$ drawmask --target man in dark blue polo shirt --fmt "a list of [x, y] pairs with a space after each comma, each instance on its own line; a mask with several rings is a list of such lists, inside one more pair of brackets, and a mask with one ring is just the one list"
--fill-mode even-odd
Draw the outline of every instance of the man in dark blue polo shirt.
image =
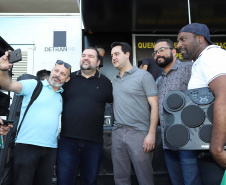
[[98, 169], [102, 151], [104, 117], [105, 103], [112, 103], [113, 99], [112, 94], [112, 85], [109, 79], [96, 70], [99, 63], [99, 52], [94, 48], [88, 48], [83, 51], [80, 63], [81, 70], [72, 73], [70, 83], [64, 87], [65, 90], [63, 94], [64, 104], [62, 118], [62, 129], [58, 149], [58, 185], [71, 185], [76, 183], [76, 176], [80, 166], [80, 172], [82, 185], [95, 185], [98, 173]]

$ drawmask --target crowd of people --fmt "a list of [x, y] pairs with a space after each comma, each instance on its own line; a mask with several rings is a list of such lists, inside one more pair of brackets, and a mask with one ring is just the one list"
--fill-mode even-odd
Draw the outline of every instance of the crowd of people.
[[[75, 184], [78, 171], [80, 171], [82, 185], [96, 185], [103, 146], [103, 135], [104, 113], [106, 103], [113, 104], [114, 116], [114, 124], [112, 130], [112, 143], [111, 152], [114, 175], [114, 181], [116, 185], [131, 185], [131, 162], [140, 185], [154, 185], [154, 179], [152, 161], [155, 147], [157, 126], [160, 121], [165, 162], [173, 185], [199, 185], [203, 184], [195, 150], [183, 150], [174, 151], [169, 149], [164, 142], [164, 126], [166, 121], [163, 115], [163, 99], [171, 91], [183, 91], [196, 88], [209, 87], [215, 96], [215, 101], [213, 111], [213, 128], [210, 149], [213, 157], [220, 166], [226, 169], [226, 152], [224, 148], [226, 141], [226, 60], [226, 51], [211, 43], [209, 29], [205, 24], [193, 23], [185, 26], [180, 30], [177, 37], [178, 43], [177, 48], [185, 59], [194, 62], [181, 62], [176, 57], [176, 49], [173, 42], [168, 39], [160, 39], [155, 42], [153, 57], [143, 60], [139, 67], [131, 65], [132, 50], [130, 44], [123, 42], [113, 42], [111, 48], [112, 65], [117, 69], [118, 73], [112, 82], [99, 71], [101, 59], [103, 64], [104, 50], [90, 47], [83, 50], [80, 62], [80, 70], [71, 73], [71, 67], [68, 63], [58, 60], [51, 71], [42, 77], [43, 88], [39, 96], [29, 110], [24, 120], [15, 142], [14, 167], [14, 185], [51, 185], [54, 167], [57, 160], [57, 185], [70, 185]], [[24, 96], [20, 118], [21, 119], [37, 84], [36, 80], [13, 81], [7, 72], [13, 66], [8, 61], [9, 50], [0, 59], [0, 84], [3, 89], [15, 92], [20, 96]], [[0, 134], [6, 135], [12, 126], [10, 123], [8, 126], [1, 125]], [[58, 141], [58, 126], [61, 115], [61, 129], [60, 138]], [[0, 124], [4, 124], [1, 119]]]

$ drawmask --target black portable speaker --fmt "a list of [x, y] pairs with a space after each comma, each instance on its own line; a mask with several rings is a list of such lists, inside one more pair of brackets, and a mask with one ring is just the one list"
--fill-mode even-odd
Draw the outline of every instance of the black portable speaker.
[[174, 150], [208, 150], [210, 145], [211, 135], [212, 131], [214, 95], [208, 87], [189, 90], [184, 92], [180, 91], [173, 91], [169, 93], [165, 96], [163, 104], [164, 110], [165, 127], [164, 128], [165, 143], [168, 148]]

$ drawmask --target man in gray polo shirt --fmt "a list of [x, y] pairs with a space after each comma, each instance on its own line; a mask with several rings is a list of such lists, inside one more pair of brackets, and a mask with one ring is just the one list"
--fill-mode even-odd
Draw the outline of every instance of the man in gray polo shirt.
[[119, 70], [119, 73], [113, 81], [113, 91], [114, 105], [113, 103], [115, 121], [112, 133], [112, 156], [115, 185], [130, 185], [131, 183], [130, 177], [131, 173], [131, 161], [133, 164], [138, 181], [140, 185], [154, 185], [152, 164], [153, 150], [155, 147], [155, 142], [156, 130], [158, 122], [158, 94], [156, 85], [152, 75], [148, 72], [132, 66], [130, 62], [131, 48], [129, 44], [122, 42], [115, 42], [111, 45], [112, 49], [111, 53], [112, 57], [112, 62], [115, 68]]

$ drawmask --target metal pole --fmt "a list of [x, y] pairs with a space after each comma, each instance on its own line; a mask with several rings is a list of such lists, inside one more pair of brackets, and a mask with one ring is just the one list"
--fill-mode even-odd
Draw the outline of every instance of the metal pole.
[[133, 55], [133, 66], [136, 66], [137, 65], [136, 60], [136, 34], [132, 34], [132, 41]]
[[190, 0], [188, 0], [188, 14], [189, 20], [189, 24], [191, 24], [191, 20], [190, 7]]
[[81, 45], [80, 53], [82, 53], [83, 44], [82, 40], [83, 41], [82, 35], [83, 36], [82, 32], [84, 25], [83, 26], [82, 12], [82, 0], [77, 0], [78, 5], [80, 10], [80, 43], [81, 41], [80, 47]]

